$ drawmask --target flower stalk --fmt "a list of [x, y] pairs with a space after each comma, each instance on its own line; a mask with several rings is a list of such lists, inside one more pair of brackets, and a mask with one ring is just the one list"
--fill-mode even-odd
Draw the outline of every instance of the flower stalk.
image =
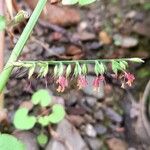
[[34, 64], [38, 65], [48, 63], [50, 65], [59, 65], [61, 63], [65, 65], [74, 64], [78, 63], [77, 62], [81, 64], [94, 64], [95, 62], [96, 61], [104, 63], [108, 63], [114, 61], [119, 61], [117, 62], [123, 61], [132, 62], [136, 62], [134, 61], [136, 60], [140, 60], [139, 61], [135, 61], [137, 62], [135, 63], [140, 63], [144, 62], [142, 59], [138, 58], [122, 58], [118, 59], [102, 59], [86, 60], [67, 60], [63, 61], [65, 60], [57, 61], [52, 61], [54, 60], [46, 61], [39, 61], [41, 60], [35, 61], [21, 61], [13, 62], [11, 65], [18, 67], [23, 66], [25, 64]]

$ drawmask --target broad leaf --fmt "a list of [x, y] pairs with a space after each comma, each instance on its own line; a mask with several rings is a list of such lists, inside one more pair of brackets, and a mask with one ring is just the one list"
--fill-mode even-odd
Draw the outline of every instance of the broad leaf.
[[50, 123], [52, 123], [56, 124], [60, 122], [62, 119], [63, 121], [63, 119], [65, 116], [65, 111], [63, 106], [59, 104], [54, 104], [56, 105], [53, 105], [52, 109], [52, 113], [53, 114], [49, 115], [49, 119]]
[[79, 1], [77, 0], [62, 0], [62, 4], [65, 5], [73, 5], [77, 3]]
[[22, 130], [28, 130], [33, 128], [36, 122], [36, 118], [33, 116], [28, 116], [28, 109], [24, 108], [20, 108], [16, 111], [13, 122], [16, 128]]
[[47, 116], [42, 116], [44, 117], [39, 117], [38, 122], [43, 126], [47, 126], [49, 123], [49, 117]]
[[81, 4], [81, 6], [90, 4], [96, 1], [97, 0], [62, 0], [62, 4], [65, 5], [73, 5], [77, 3], [79, 3], [80, 6]]
[[44, 145], [48, 142], [48, 138], [45, 134], [41, 133], [42, 134], [38, 135], [37, 140], [39, 144], [39, 145], [43, 146]]
[[32, 101], [34, 105], [40, 104], [42, 107], [46, 107], [47, 106], [51, 103], [52, 97], [52, 96], [47, 90], [41, 89], [39, 90], [32, 95]]
[[3, 150], [26, 150], [25, 145], [20, 141], [13, 136], [8, 134], [0, 134], [0, 149]]
[[83, 5], [87, 5], [92, 3], [96, 1], [97, 0], [79, 0], [79, 4], [83, 6]]

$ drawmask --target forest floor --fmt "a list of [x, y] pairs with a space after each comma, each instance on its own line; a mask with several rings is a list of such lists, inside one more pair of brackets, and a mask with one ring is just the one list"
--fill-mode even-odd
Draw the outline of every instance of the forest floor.
[[[131, 119], [130, 116], [134, 116], [137, 111], [132, 111], [131, 101], [129, 94], [133, 96], [136, 102], [140, 102], [139, 101], [147, 83], [150, 78], [150, 26], [150, 8], [145, 3], [138, 0], [134, 1], [124, 0], [105, 0], [101, 0], [86, 7], [71, 7], [63, 8], [59, 5], [54, 7], [49, 4], [47, 6], [46, 14], [43, 13], [20, 57], [19, 60], [51, 60], [90, 59], [111, 58], [134, 57], [144, 58], [145, 62], [144, 64], [133, 64], [129, 65], [129, 71], [133, 73], [136, 79], [132, 87], [126, 90], [122, 89], [119, 82], [111, 79], [109, 73], [106, 77], [106, 84], [101, 86], [99, 92], [94, 92], [89, 84], [86, 88], [79, 90], [77, 89], [76, 82], [72, 81], [69, 83], [69, 87], [62, 93], [57, 92], [57, 86], [51, 78], [47, 78], [47, 83], [49, 91], [51, 91], [57, 100], [64, 103], [67, 114], [66, 118], [57, 126], [53, 126], [53, 129], [61, 136], [64, 141], [69, 141], [74, 150], [141, 150], [145, 148], [148, 150], [148, 146], [144, 143], [138, 140], [138, 136], [134, 132], [133, 124], [136, 118]], [[41, 88], [46, 88], [45, 79], [40, 79], [34, 78], [36, 74], [29, 80], [26, 70], [21, 70], [15, 69], [7, 85], [7, 89], [5, 92], [5, 107], [9, 113], [10, 125], [15, 111], [23, 102], [31, 99], [32, 93]], [[13, 131], [15, 135], [24, 141], [29, 146], [29, 150], [36, 150], [40, 149], [53, 150], [66, 150], [70, 148], [64, 146], [55, 139], [49, 137], [49, 143], [42, 148], [39, 148], [33, 137], [36, 137], [40, 129], [36, 127], [28, 132], [24, 131], [16, 132], [13, 126], [11, 126], [2, 130], [10, 133]], [[27, 11], [31, 12], [38, 0], [27, 0], [18, 2], [18, 6], [26, 9]], [[10, 41], [10, 37], [6, 35], [5, 61], [7, 60], [12, 50], [12, 45]], [[16, 27], [14, 42], [15, 43], [23, 29], [23, 27]], [[88, 81], [91, 82], [95, 78], [92, 71], [87, 76]], [[74, 133], [71, 132], [74, 127]]]

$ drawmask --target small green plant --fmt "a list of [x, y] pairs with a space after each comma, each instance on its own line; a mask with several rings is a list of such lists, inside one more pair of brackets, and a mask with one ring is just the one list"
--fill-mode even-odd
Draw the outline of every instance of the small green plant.
[[0, 134], [0, 149], [3, 150], [26, 150], [25, 145], [20, 141], [13, 136], [8, 134]]
[[[30, 78], [34, 72], [35, 69], [38, 65], [40, 68], [39, 77], [44, 77], [47, 75], [48, 71], [50, 65], [54, 65], [54, 77], [58, 77], [56, 83], [59, 85], [57, 90], [62, 93], [68, 85], [68, 81], [66, 78], [70, 75], [71, 71], [71, 64], [75, 64], [74, 75], [75, 77], [79, 76], [77, 85], [80, 88], [84, 87], [87, 84], [86, 81], [85, 75], [87, 74], [87, 64], [94, 63], [95, 63], [95, 72], [97, 76], [97, 77], [93, 83], [94, 86], [98, 87], [100, 82], [104, 80], [103, 75], [106, 71], [105, 65], [104, 62], [111, 62], [112, 64], [112, 69], [116, 75], [117, 74], [119, 70], [124, 72], [124, 80], [127, 81], [126, 83], [131, 86], [131, 84], [135, 78], [132, 74], [128, 73], [125, 71], [127, 66], [127, 61], [138, 62], [142, 62], [142, 60], [138, 58], [117, 59], [111, 60], [113, 59], [99, 60], [90, 60], [62, 61], [51, 61], [53, 60], [47, 61], [27, 61], [17, 62], [19, 56], [35, 25], [43, 9], [46, 4], [47, 0], [39, 0], [37, 5], [26, 26], [23, 32], [13, 50], [10, 57], [3, 70], [0, 74], [0, 82], [1, 80], [0, 89], [0, 93], [1, 93], [3, 89], [4, 89], [9, 78], [14, 67], [25, 67], [29, 69], [29, 74], [28, 78]], [[68, 5], [70, 5], [78, 3], [81, 5], [86, 5], [95, 1], [97, 0], [63, 0], [62, 3]], [[25, 13], [22, 13], [25, 11], [21, 11], [17, 16], [15, 20], [22, 20], [19, 18], [24, 18], [26, 17]], [[5, 24], [5, 20], [2, 16], [0, 19], [0, 23], [2, 24], [2, 28], [4, 28], [6, 23]], [[68, 65], [65, 73], [64, 74], [64, 70], [63, 65]], [[122, 87], [125, 85], [123, 82]]]
[[[88, 66], [89, 64], [93, 65], [94, 70], [96, 77], [94, 81], [93, 82], [93, 87], [94, 89], [98, 89], [101, 83], [105, 81], [105, 77], [104, 75], [109, 71], [108, 66], [108, 64], [111, 64], [111, 73], [114, 73], [117, 78], [117, 75], [122, 84], [122, 87], [129, 86], [131, 86], [133, 82], [135, 79], [134, 75], [128, 72], [127, 71], [128, 66], [129, 62], [143, 63], [142, 62], [144, 61], [138, 58], [122, 58], [120, 59], [105, 59], [89, 60], [59, 61], [19, 61], [12, 64], [12, 65], [17, 67], [22, 68], [22, 67], [28, 69], [28, 76], [29, 80], [30, 78], [33, 74], [35, 70], [39, 70], [37, 78], [40, 77], [42, 78], [48, 75], [49, 71], [49, 67], [53, 67], [53, 69], [51, 73], [56, 80], [56, 84], [58, 84], [57, 92], [64, 92], [65, 88], [67, 88], [69, 84], [69, 78], [73, 76], [73, 77], [77, 78], [77, 85], [79, 89], [85, 88], [88, 83], [89, 82], [85, 79], [88, 73]], [[35, 104], [39, 103], [39, 101], [35, 100], [32, 102]], [[41, 102], [43, 106], [46, 100], [46, 96], [44, 101]], [[74, 68], [73, 70], [73, 66], [75, 66]], [[38, 97], [38, 92], [37, 95]]]
[[[84, 88], [88, 83], [86, 79], [86, 75], [88, 74], [88, 65], [90, 64], [94, 65], [94, 70], [96, 77], [93, 82], [93, 87], [97, 90], [101, 83], [105, 81], [105, 75], [108, 70], [108, 63], [110, 63], [112, 67], [111, 68], [112, 72], [122, 81], [122, 87], [125, 87], [125, 85], [131, 86], [135, 78], [133, 74], [127, 72], [128, 62], [144, 62], [139, 58], [129, 58], [109, 59], [83, 60], [55, 61], [51, 60], [43, 61], [37, 60], [39, 61], [18, 61], [20, 55], [28, 39], [32, 32], [34, 27], [36, 24], [38, 19], [48, 0], [39, 0], [36, 7], [33, 12], [28, 22], [12, 52], [3, 70], [0, 74], [0, 93], [3, 91], [14, 67], [20, 67], [28, 68], [29, 71], [28, 76], [29, 80], [38, 66], [39, 72], [37, 77], [46, 77], [49, 71], [49, 67], [53, 66], [53, 72], [51, 73], [56, 80], [56, 82], [58, 85], [57, 92], [63, 92], [68, 85], [69, 76], [73, 76], [77, 78], [77, 85], [79, 89]], [[20, 107], [15, 113], [13, 122], [15, 127], [20, 130], [28, 130], [34, 128], [35, 124], [39, 124], [43, 127], [49, 126], [49, 124], [56, 124], [60, 122], [65, 116], [65, 110], [62, 105], [53, 103], [52, 98], [52, 94], [45, 89], [41, 89], [36, 92], [32, 95], [31, 101], [34, 107], [31, 109]], [[4, 16], [0, 16], [0, 30], [3, 30], [18, 23], [23, 19], [27, 17], [25, 11], [21, 11], [14, 19], [9, 22], [7, 20]], [[62, 0], [62, 3], [66, 5], [71, 5], [79, 3], [81, 6], [89, 4], [97, 0]], [[37, 138], [40, 145], [44, 145], [48, 139], [45, 134], [41, 133]], [[0, 147], [7, 144], [5, 142], [9, 139], [3, 140], [1, 136], [0, 141]], [[21, 146], [17, 149], [17, 144], [15, 144], [15, 150], [24, 150]], [[13, 150], [13, 145], [11, 148], [10, 143], [9, 147]], [[73, 70], [71, 65], [75, 66]], [[38, 112], [34, 111], [38, 108]], [[10, 150], [6, 148], [3, 150]], [[10, 139], [8, 143], [12, 140]]]
[[48, 91], [44, 89], [40, 89], [32, 95], [31, 101], [35, 107], [36, 106], [39, 105], [39, 112], [41, 112], [37, 115], [29, 115], [31, 111], [34, 112], [34, 107], [30, 110], [27, 108], [20, 107], [15, 113], [14, 117], [14, 121], [13, 122], [16, 128], [20, 130], [28, 130], [33, 128], [36, 123], [38, 123], [43, 127], [47, 126], [50, 124], [56, 124], [60, 122], [65, 116], [65, 112], [64, 107], [60, 104], [53, 104], [52, 99], [52, 94], [48, 92]]

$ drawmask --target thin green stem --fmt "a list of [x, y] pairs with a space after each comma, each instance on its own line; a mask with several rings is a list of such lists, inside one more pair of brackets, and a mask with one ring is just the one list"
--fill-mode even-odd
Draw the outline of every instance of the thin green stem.
[[[121, 61], [136, 62], [144, 62], [139, 58], [121, 58], [119, 59], [103, 59], [87, 60], [67, 60], [63, 61], [65, 60], [59, 61], [52, 61], [54, 60], [46, 61], [22, 61], [14, 62], [13, 65], [16, 66], [20, 66], [24, 64], [35, 64], [37, 65], [49, 63], [47, 64], [51, 65], [57, 65], [61, 63], [65, 65], [72, 64], [74, 64], [78, 62], [78, 63], [83, 64], [92, 64], [96, 62], [96, 61], [101, 62], [108, 63], [114, 61]], [[140, 61], [135, 61], [135, 60], [139, 60]]]
[[8, 61], [4, 68], [4, 69], [0, 75], [0, 93], [2, 92], [5, 87], [8, 80], [10, 76], [13, 69], [12, 63], [16, 61], [17, 61], [17, 60], [21, 53], [23, 49], [23, 48], [27, 41], [37, 21], [47, 1], [48, 0], [39, 0], [37, 5], [32, 14], [26, 26], [17, 43], [14, 48]]

